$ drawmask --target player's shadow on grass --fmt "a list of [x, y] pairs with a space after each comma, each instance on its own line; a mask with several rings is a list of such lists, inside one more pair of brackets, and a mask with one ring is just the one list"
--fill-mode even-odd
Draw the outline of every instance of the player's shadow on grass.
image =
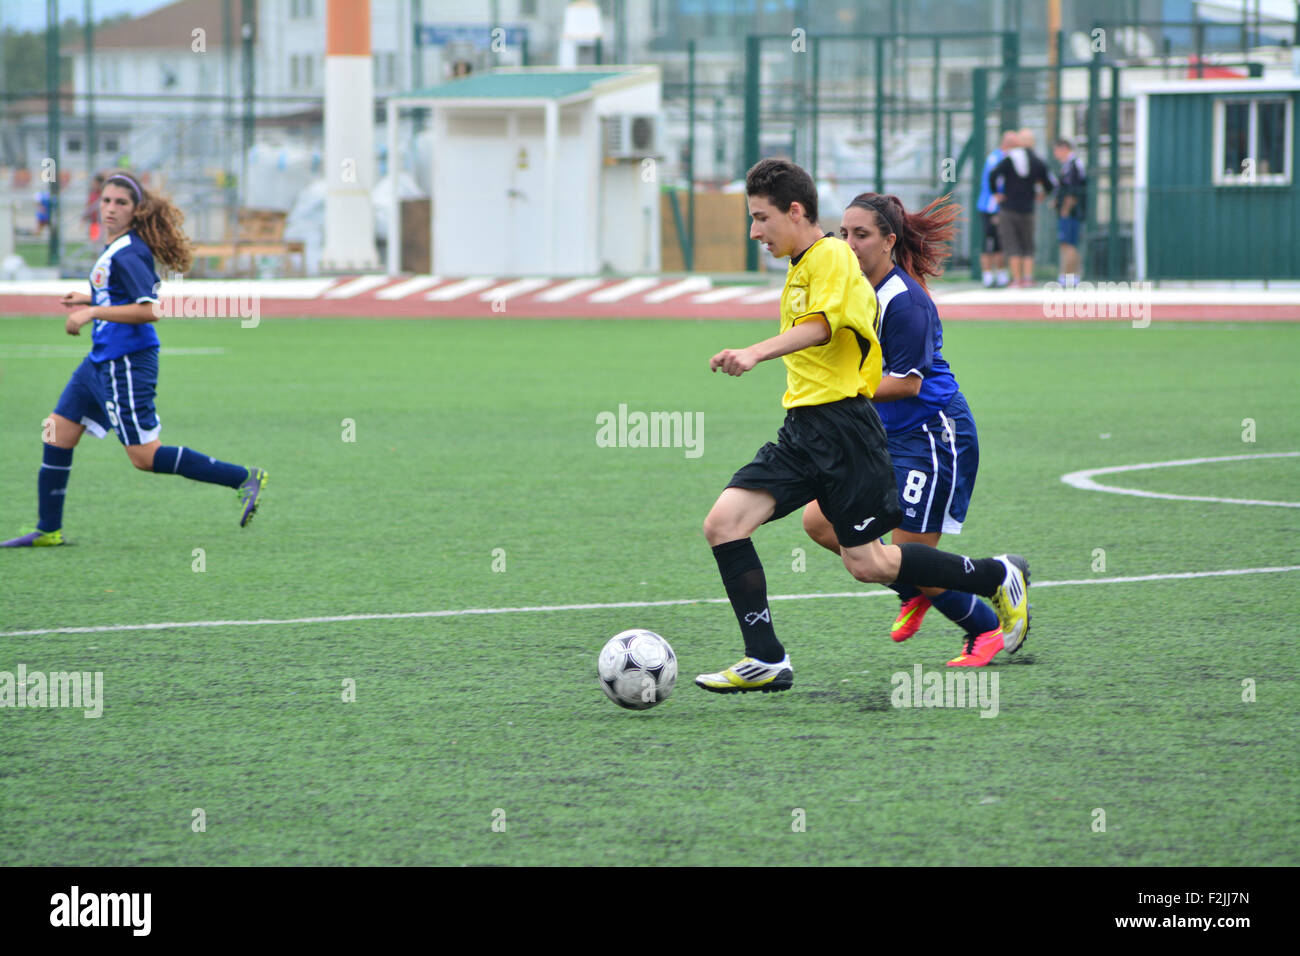
[[860, 712], [888, 711], [892, 709], [889, 690], [881, 688], [869, 690], [840, 689], [807, 691], [805, 697], [813, 699], [825, 699], [833, 703], [855, 705]]
[[1004, 660], [995, 661], [998, 667], [1011, 666], [1033, 666], [1036, 662], [1035, 657], [1031, 654], [1021, 653], [1013, 656], [1009, 656]]

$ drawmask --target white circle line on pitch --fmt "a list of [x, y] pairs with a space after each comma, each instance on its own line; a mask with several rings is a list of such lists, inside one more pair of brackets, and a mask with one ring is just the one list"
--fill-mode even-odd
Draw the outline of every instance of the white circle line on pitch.
[[1212, 496], [1188, 495], [1148, 491], [1103, 484], [1093, 480], [1094, 476], [1135, 471], [1233, 461], [1300, 457], [1300, 452], [1285, 452], [1197, 458], [1099, 468], [1077, 471], [1061, 476], [1061, 482], [1082, 490], [1149, 498], [1278, 507], [1300, 508], [1300, 502], [1229, 498]]

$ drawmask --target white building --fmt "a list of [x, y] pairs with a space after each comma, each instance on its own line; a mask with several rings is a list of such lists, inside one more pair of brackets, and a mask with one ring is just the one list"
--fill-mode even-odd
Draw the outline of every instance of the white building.
[[[659, 194], [657, 143], [661, 109], [661, 81], [658, 67], [592, 67], [574, 70], [542, 67], [505, 69], [471, 76], [388, 100], [389, 150], [397, 156], [399, 110], [417, 108], [432, 109], [432, 265], [435, 275], [587, 275], [607, 269], [619, 272], [656, 272], [660, 269]], [[396, 248], [389, 251], [389, 272], [397, 273]], [[389, 201], [390, 221], [398, 221], [395, 197]]]

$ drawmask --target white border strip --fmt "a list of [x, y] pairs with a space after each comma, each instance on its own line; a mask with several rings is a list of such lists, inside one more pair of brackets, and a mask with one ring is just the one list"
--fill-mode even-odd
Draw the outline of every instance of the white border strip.
[[1077, 471], [1061, 476], [1061, 481], [1078, 489], [1149, 498], [1176, 500], [1214, 502], [1247, 505], [1300, 508], [1300, 502], [1226, 498], [1153, 492], [1101, 484], [1092, 480], [1093, 476], [1107, 474], [1209, 463], [1260, 459], [1300, 457], [1300, 452], [1287, 452], [1186, 459], [1161, 462], [1109, 467]]
[[[729, 598], [708, 598], [492, 608], [475, 608], [432, 611], [364, 614], [278, 619], [222, 620], [71, 627], [5, 632], [0, 632], [0, 638], [36, 636], [56, 634], [79, 634], [195, 628], [354, 622], [358, 621], [419, 619], [508, 614], [660, 607], [729, 603]], [[1133, 583], [1300, 571], [1300, 565], [1192, 572], [1161, 573], [1148, 575], [1035, 582], [1030, 590], [1065, 586]], [[863, 591], [770, 595], [769, 601], [783, 601], [896, 596], [889, 589]]]

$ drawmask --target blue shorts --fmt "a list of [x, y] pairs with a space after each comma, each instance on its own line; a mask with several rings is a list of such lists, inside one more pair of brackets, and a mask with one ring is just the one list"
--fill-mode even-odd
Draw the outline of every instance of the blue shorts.
[[1078, 246], [1081, 224], [1081, 220], [1073, 217], [1058, 217], [1058, 243]]
[[963, 396], [959, 391], [946, 408], [921, 426], [900, 435], [889, 435], [889, 449], [893, 462], [903, 516], [900, 529], [916, 533], [932, 533], [957, 534], [961, 531], [976, 480], [979, 456], [978, 438], [974, 420]]
[[161, 425], [154, 404], [158, 373], [158, 348], [149, 348], [102, 362], [93, 362], [87, 356], [74, 372], [54, 408], [56, 414], [83, 425], [97, 438], [104, 438], [112, 429], [124, 446], [146, 444], [158, 438]]

